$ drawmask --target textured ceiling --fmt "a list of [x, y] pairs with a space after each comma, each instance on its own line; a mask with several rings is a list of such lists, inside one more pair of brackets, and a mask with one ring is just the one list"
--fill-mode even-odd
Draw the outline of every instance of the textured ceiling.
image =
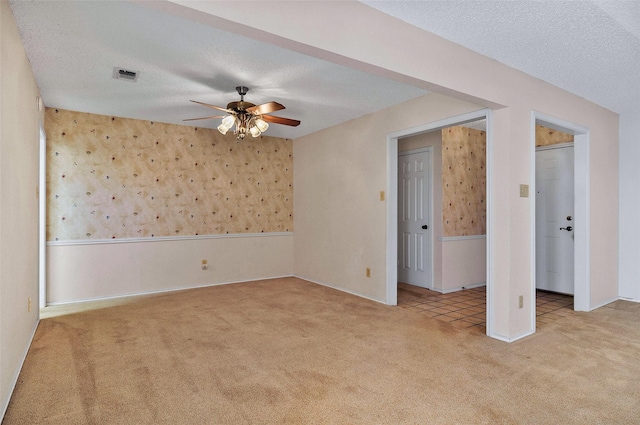
[[[244, 100], [257, 104], [276, 100], [287, 108], [274, 114], [303, 121], [296, 128], [272, 124], [266, 134], [273, 136], [295, 138], [425, 94], [425, 90], [388, 80], [223, 31], [134, 3], [118, 1], [10, 1], [11, 6], [45, 104], [50, 107], [155, 121], [214, 128], [220, 123], [220, 119], [183, 123], [182, 119], [217, 115], [217, 111], [191, 103], [191, 99], [225, 107], [229, 102], [239, 100], [235, 87], [242, 84], [251, 88]], [[136, 83], [111, 78], [115, 66], [140, 72]]]
[[[272, 125], [267, 134], [280, 137], [295, 138], [425, 94], [426, 90], [372, 75], [221, 30], [135, 3], [124, 1], [43, 1], [9, 0], [46, 106], [117, 116], [214, 128], [219, 124], [219, 119], [184, 123], [182, 119], [214, 115], [210, 109], [190, 103], [190, 99], [222, 106], [239, 99], [234, 87], [241, 84], [250, 87], [246, 100], [257, 104], [274, 100], [288, 107], [276, 115], [302, 120], [298, 128]], [[640, 1], [473, 1], [449, 0], [445, 1], [361, 1], [363, 3], [565, 89], [619, 113], [640, 109]], [[114, 66], [140, 72], [139, 81], [134, 83], [111, 78]]]
[[465, 0], [429, 1], [366, 1], [362, 2], [383, 12], [550, 83], [616, 112], [640, 111], [640, 0], [574, 1], [543, 0], [537, 1], [487, 1]]

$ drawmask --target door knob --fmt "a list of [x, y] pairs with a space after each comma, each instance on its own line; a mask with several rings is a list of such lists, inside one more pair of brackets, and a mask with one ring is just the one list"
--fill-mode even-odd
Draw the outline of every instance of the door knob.
[[424, 224], [426, 225], [422, 225], [422, 229], [426, 229], [424, 230], [428, 229], [428, 225]]
[[560, 230], [572, 231], [573, 230], [572, 226], [568, 226], [565, 228], [566, 227], [561, 227]]

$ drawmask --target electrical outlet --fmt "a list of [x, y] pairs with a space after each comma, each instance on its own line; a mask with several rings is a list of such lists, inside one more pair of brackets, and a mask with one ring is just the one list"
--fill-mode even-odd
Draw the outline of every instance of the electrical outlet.
[[28, 297], [28, 312], [31, 312], [32, 306], [32, 302], [31, 297]]
[[519, 298], [519, 309], [522, 309], [523, 307], [523, 295], [520, 295]]
[[520, 197], [529, 197], [529, 185], [523, 184], [521, 184], [520, 187]]
[[207, 260], [202, 260], [202, 262], [201, 266], [202, 270], [207, 270], [208, 268], [208, 264]]
[[385, 201], [385, 193], [384, 191], [380, 191], [380, 201]]
[[371, 277], [371, 270], [368, 266], [366, 269], [366, 277]]

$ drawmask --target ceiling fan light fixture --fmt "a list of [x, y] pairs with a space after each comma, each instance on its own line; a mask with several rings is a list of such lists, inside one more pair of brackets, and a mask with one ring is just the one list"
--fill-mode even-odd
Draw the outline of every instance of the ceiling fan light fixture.
[[[233, 132], [238, 140], [242, 140], [250, 133], [256, 139], [270, 127], [267, 121], [274, 123], [291, 126], [295, 127], [299, 125], [300, 121], [277, 116], [267, 115], [273, 112], [281, 110], [286, 108], [281, 104], [273, 101], [257, 105], [244, 101], [244, 97], [249, 89], [244, 86], [238, 86], [236, 89], [241, 98], [239, 102], [231, 102], [225, 108], [194, 100], [192, 102], [214, 109], [228, 113], [229, 115], [223, 118], [220, 125], [217, 128], [221, 134], [226, 135], [231, 128], [235, 127]], [[222, 117], [216, 116], [187, 119], [183, 121], [201, 120]]]
[[217, 128], [220, 133], [224, 135], [228, 132], [228, 128], [224, 127], [222, 124], [217, 127]]
[[263, 133], [267, 130], [269, 126], [268, 123], [261, 118], [257, 118], [255, 121], [255, 125], [261, 133]]
[[252, 126], [249, 131], [252, 136], [252, 137], [256, 138], [256, 137], [260, 136], [261, 132], [257, 126]]
[[217, 128], [220, 133], [224, 135], [228, 132], [228, 131], [235, 123], [235, 118], [233, 115], [229, 115], [223, 119], [221, 123]]

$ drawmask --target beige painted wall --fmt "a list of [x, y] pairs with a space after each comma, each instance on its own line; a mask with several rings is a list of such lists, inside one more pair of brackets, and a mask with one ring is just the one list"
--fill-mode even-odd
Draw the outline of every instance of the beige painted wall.
[[[428, 95], [301, 138], [294, 141], [294, 166], [295, 274], [301, 277], [335, 287], [383, 302], [385, 298], [386, 246], [386, 202], [380, 202], [379, 192], [387, 189], [387, 133], [480, 109], [477, 105], [435, 94]], [[369, 279], [364, 273], [367, 267], [371, 267], [372, 275]]]
[[[495, 206], [488, 218], [493, 255], [491, 261], [492, 291], [489, 303], [493, 310], [488, 326], [491, 335], [504, 340], [514, 340], [534, 331], [532, 264], [532, 242], [531, 225], [533, 218], [531, 198], [519, 197], [519, 184], [532, 184], [532, 111], [589, 128], [590, 279], [590, 308], [618, 298], [618, 214], [610, 213], [618, 204], [618, 115], [586, 100], [427, 32], [408, 25], [358, 2], [291, 2], [279, 8], [268, 2], [190, 2], [186, 0], [173, 0], [163, 9], [187, 17], [190, 7], [207, 13], [212, 17], [200, 17], [200, 22], [234, 30], [239, 33], [372, 73], [392, 78], [493, 108], [492, 127], [489, 204]], [[421, 114], [420, 122], [432, 120], [430, 113], [405, 109], [403, 117], [385, 116], [374, 122], [364, 116], [359, 122], [368, 123], [378, 134], [356, 126], [340, 126], [342, 136], [332, 129], [302, 138], [294, 144], [294, 152], [313, 151], [320, 166], [311, 166], [320, 179], [325, 178], [329, 167], [339, 175], [328, 176], [326, 188], [320, 188], [306, 175], [294, 174], [294, 196], [318, 189], [318, 197], [295, 202], [296, 250], [318, 254], [315, 260], [306, 260], [303, 255], [296, 255], [296, 269], [325, 278], [327, 283], [381, 299], [383, 279], [359, 277], [365, 264], [371, 264], [381, 277], [380, 268], [385, 268], [385, 239], [378, 234], [385, 228], [386, 212], [375, 200], [386, 179], [386, 153], [381, 141], [382, 133], [414, 126], [414, 113]], [[325, 231], [299, 232], [298, 223], [304, 227], [313, 220]], [[366, 153], [366, 164], [357, 165], [348, 153], [356, 149], [361, 160]], [[357, 213], [340, 215], [353, 210], [361, 214], [358, 223], [351, 217]], [[518, 308], [519, 295], [525, 297], [525, 308]], [[318, 270], [329, 266], [334, 270], [325, 274]], [[336, 213], [325, 213], [327, 207], [336, 208]], [[313, 148], [305, 146], [312, 140], [318, 143]]]
[[[180, 289], [293, 275], [293, 234], [276, 234], [224, 236], [212, 238], [199, 237], [191, 239], [130, 242], [117, 242], [50, 245], [47, 250], [48, 270], [48, 303], [55, 304]], [[207, 260], [208, 270], [202, 270], [202, 260]]]
[[443, 292], [451, 292], [465, 288], [486, 284], [486, 238], [482, 237], [473, 237], [469, 239], [451, 240], [443, 241], [443, 279], [442, 286]]
[[[1, 0], [0, 5], [0, 229], [0, 390], [1, 416], [5, 412], [9, 399], [38, 320], [38, 199], [36, 195], [39, 172], [39, 126], [43, 119], [42, 113], [38, 112], [36, 100], [39, 93], [11, 11], [6, 0]], [[28, 298], [32, 299], [32, 309], [28, 313]]]

